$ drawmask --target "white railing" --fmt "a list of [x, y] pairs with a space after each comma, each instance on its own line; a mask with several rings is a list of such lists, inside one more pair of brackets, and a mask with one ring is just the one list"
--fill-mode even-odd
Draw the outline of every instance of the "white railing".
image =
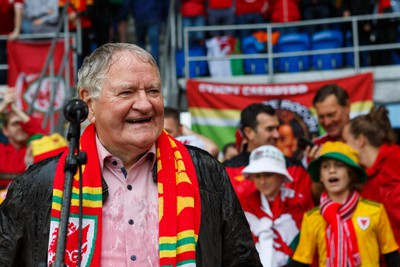
[[[376, 22], [383, 19], [400, 19], [400, 13], [389, 13], [387, 14], [380, 14], [356, 16], [335, 18], [303, 21], [287, 23], [271, 23], [259, 24], [237, 25], [212, 26], [198, 27], [187, 27], [183, 29], [183, 45], [185, 60], [184, 77], [189, 77], [189, 63], [196, 61], [230, 59], [268, 59], [268, 74], [270, 82], [273, 82], [275, 73], [274, 59], [282, 57], [295, 56], [307, 56], [340, 53], [352, 53], [354, 60], [354, 66], [352, 67], [356, 73], [360, 71], [360, 63], [359, 52], [368, 51], [377, 51], [391, 49], [400, 49], [400, 43], [365, 45], [361, 45], [358, 38], [358, 23], [362, 21], [371, 21]], [[277, 53], [273, 51], [273, 45], [271, 41], [267, 42], [268, 49], [266, 53], [252, 54], [237, 54], [219, 57], [205, 56], [189, 56], [189, 34], [193, 32], [202, 31], [206, 32], [228, 30], [264, 30], [268, 36], [272, 36], [272, 33], [281, 29], [294, 27], [299, 28], [312, 25], [321, 25], [319, 24], [332, 25], [343, 24], [345, 23], [351, 23], [351, 28], [352, 44], [351, 46], [334, 49], [318, 50], [312, 50], [297, 52]]]

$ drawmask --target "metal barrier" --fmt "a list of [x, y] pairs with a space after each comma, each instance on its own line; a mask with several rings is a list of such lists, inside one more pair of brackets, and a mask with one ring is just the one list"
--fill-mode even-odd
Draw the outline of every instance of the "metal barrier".
[[[189, 63], [196, 61], [230, 59], [268, 59], [269, 81], [273, 83], [275, 72], [273, 60], [280, 57], [295, 56], [307, 56], [328, 54], [337, 53], [353, 53], [354, 57], [354, 72], [358, 73], [361, 67], [360, 64], [359, 52], [368, 51], [378, 51], [390, 49], [400, 49], [400, 43], [368, 45], [361, 45], [358, 38], [358, 22], [367, 20], [375, 22], [385, 19], [396, 19], [400, 18], [400, 13], [390, 13], [388, 14], [383, 14], [367, 15], [347, 17], [324, 19], [285, 23], [271, 23], [259, 24], [237, 25], [214, 26], [196, 27], [188, 27], [184, 28], [184, 33], [183, 46], [185, 58], [185, 77], [189, 77]], [[281, 30], [285, 28], [299, 28], [312, 25], [326, 24], [327, 25], [331, 24], [335, 25], [345, 23], [351, 23], [352, 46], [335, 49], [317, 50], [311, 50], [303, 52], [274, 53], [272, 42], [267, 42], [268, 49], [266, 53], [262, 53], [249, 55], [242, 54], [219, 57], [201, 56], [194, 57], [189, 55], [189, 33], [199, 31], [235, 30], [264, 30], [268, 36], [272, 36], [272, 32]]]
[[165, 36], [165, 42], [163, 48], [163, 57], [161, 61], [161, 75], [163, 87], [163, 95], [167, 105], [172, 105], [170, 104], [174, 102], [173, 95], [177, 93], [178, 89], [178, 85], [177, 81], [175, 55], [177, 44], [177, 36], [180, 31], [179, 23], [176, 23], [178, 17], [179, 17], [176, 5], [176, 0], [170, 0], [169, 10], [168, 14], [166, 31]]

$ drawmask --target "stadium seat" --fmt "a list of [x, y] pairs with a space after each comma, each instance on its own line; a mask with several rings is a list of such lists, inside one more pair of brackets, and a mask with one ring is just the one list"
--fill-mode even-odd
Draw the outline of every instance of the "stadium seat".
[[393, 64], [397, 64], [396, 65], [400, 64], [400, 55], [397, 53], [393, 51], [391, 52], [392, 60]]
[[398, 103], [394, 103], [392, 104], [386, 104], [385, 106], [389, 113], [388, 115], [391, 123], [392, 128], [400, 129], [400, 117], [397, 115], [400, 114], [400, 104]]
[[[205, 60], [203, 61], [191, 61], [189, 64], [189, 75], [190, 77], [194, 77], [207, 76], [208, 74], [208, 68], [207, 61]], [[176, 66], [177, 76], [179, 77], [183, 77], [184, 75], [185, 61], [184, 50], [177, 50], [176, 53]], [[189, 49], [189, 56], [193, 57], [206, 56], [206, 48], [202, 46], [191, 46]]]
[[[278, 42], [274, 48], [275, 52], [279, 53], [294, 52], [308, 51], [310, 48], [310, 39], [308, 33], [289, 33], [280, 35]], [[279, 71], [284, 72], [296, 72], [310, 69], [309, 68], [309, 55], [305, 56], [291, 56], [281, 57], [277, 58], [277, 67]]]
[[[354, 61], [354, 53], [352, 52], [349, 52], [345, 53], [345, 61], [344, 63], [349, 67], [353, 67], [355, 66]], [[352, 33], [349, 31], [347, 31], [345, 35], [345, 40], [344, 45], [346, 48], [351, 47], [353, 47]]]
[[[334, 49], [343, 47], [343, 33], [339, 30], [327, 30], [314, 33], [311, 38], [311, 49], [313, 50]], [[319, 70], [330, 70], [342, 67], [343, 65], [343, 53], [331, 53], [327, 54], [313, 55], [312, 58], [312, 65], [314, 69]]]
[[[260, 59], [244, 59], [243, 61], [244, 73], [247, 74], [264, 74], [268, 73], [268, 60], [264, 58]], [[266, 49], [265, 48], [266, 44], [264, 43], [259, 42], [256, 37], [252, 36], [249, 36], [242, 39], [242, 53], [247, 55], [265, 53]]]
[[[391, 51], [392, 60], [393, 64], [397, 64], [396, 65], [400, 64], [400, 54], [399, 49], [395, 49]], [[397, 0], [393, 2], [396, 2], [396, 8], [400, 10], [400, 0]], [[400, 29], [398, 29], [397, 42], [400, 43]]]
[[[358, 55], [359, 59], [359, 63], [361, 67], [364, 67], [371, 66], [371, 60], [369, 56], [370, 52], [366, 51], [360, 51]], [[354, 52], [347, 52], [342, 54], [344, 55], [343, 59], [343, 64], [349, 67], [354, 67], [355, 65], [355, 57]], [[347, 48], [353, 48], [353, 36], [351, 31], [347, 31], [344, 35], [344, 42], [343, 46]], [[360, 44], [358, 45], [362, 45], [364, 44]]]

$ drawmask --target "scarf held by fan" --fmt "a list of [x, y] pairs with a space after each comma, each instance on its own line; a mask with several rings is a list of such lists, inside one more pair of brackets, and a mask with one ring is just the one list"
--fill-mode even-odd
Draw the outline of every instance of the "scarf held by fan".
[[327, 223], [326, 231], [327, 253], [327, 267], [356, 267], [361, 265], [361, 260], [359, 252], [355, 230], [351, 218], [357, 206], [359, 198], [359, 193], [356, 191], [352, 191], [346, 198], [343, 204], [331, 201], [325, 191], [321, 196], [321, 203], [320, 207], [321, 213]]
[[[192, 267], [196, 266], [196, 247], [200, 225], [201, 207], [197, 177], [191, 158], [186, 148], [180, 143], [163, 131], [156, 143], [157, 151], [157, 173], [158, 195], [159, 225], [159, 248], [160, 266], [175, 266]], [[101, 252], [102, 217], [102, 180], [95, 139], [95, 126], [91, 124], [85, 129], [81, 139], [81, 150], [87, 154], [87, 163], [82, 166], [82, 204], [83, 208], [81, 257], [81, 266], [100, 266]], [[53, 193], [49, 242], [48, 251], [48, 265], [52, 264], [55, 260], [65, 176], [64, 171], [65, 160], [68, 152], [67, 150], [61, 157], [57, 166], [53, 187]], [[64, 264], [69, 267], [77, 266], [78, 260], [79, 210], [79, 172], [74, 176], [64, 259]]]

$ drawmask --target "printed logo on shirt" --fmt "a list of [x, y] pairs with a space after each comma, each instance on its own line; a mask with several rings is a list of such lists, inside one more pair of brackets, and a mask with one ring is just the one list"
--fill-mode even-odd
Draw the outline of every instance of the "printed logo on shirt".
[[364, 230], [365, 230], [369, 227], [370, 223], [370, 218], [368, 217], [357, 217], [357, 222], [361, 229]]

